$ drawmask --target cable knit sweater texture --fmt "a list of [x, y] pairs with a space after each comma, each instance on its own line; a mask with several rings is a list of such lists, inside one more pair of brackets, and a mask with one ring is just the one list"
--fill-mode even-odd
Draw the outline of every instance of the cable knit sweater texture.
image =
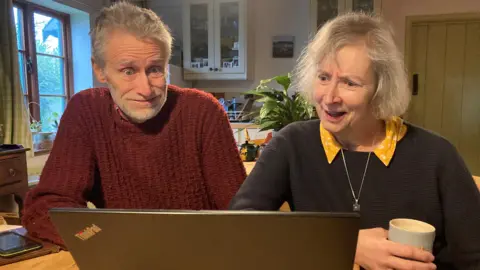
[[59, 244], [65, 245], [48, 217], [48, 210], [55, 207], [86, 207], [86, 202], [91, 201], [99, 208], [136, 209], [189, 209], [198, 210], [226, 209], [231, 199], [236, 193], [246, 176], [225, 111], [212, 95], [193, 89], [183, 89], [170, 85], [166, 104], [158, 115], [142, 124], [136, 125], [125, 120], [116, 110], [108, 89], [98, 88], [85, 90], [72, 97], [62, 117], [53, 148], [41, 175], [39, 184], [27, 194], [22, 221], [24, 226], [33, 236]]

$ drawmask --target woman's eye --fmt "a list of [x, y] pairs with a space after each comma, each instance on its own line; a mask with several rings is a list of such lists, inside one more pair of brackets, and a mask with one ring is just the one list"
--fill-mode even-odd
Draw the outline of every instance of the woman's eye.
[[319, 77], [317, 77], [321, 80], [319, 81], [328, 81], [328, 76], [324, 75], [319, 75]]
[[125, 75], [130, 76], [134, 74], [134, 70], [131, 68], [126, 68], [121, 71], [125, 74]]
[[360, 85], [356, 83], [348, 80], [346, 82], [347, 86], [352, 87], [356, 87]]

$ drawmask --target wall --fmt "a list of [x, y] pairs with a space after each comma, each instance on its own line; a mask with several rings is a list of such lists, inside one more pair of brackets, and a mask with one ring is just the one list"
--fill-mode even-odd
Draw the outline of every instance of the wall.
[[170, 28], [176, 44], [181, 45], [183, 37], [182, 38], [183, 33], [182, 22], [182, 0], [151, 0], [147, 2], [148, 8], [156, 12], [161, 18], [163, 22], [167, 24]]
[[405, 44], [405, 31], [406, 17], [416, 15], [448, 14], [453, 13], [463, 13], [480, 12], [480, 0], [420, 0], [382, 0], [382, 12], [385, 19], [391, 23], [395, 33], [397, 43], [403, 53]]
[[[252, 89], [257, 86], [261, 80], [292, 71], [296, 60], [300, 54], [308, 39], [310, 26], [309, 13], [310, 0], [248, 0], [249, 26], [248, 38], [251, 45], [248, 53], [252, 75], [250, 79], [246, 81], [200, 81], [194, 82], [193, 86], [197, 88], [211, 92], [226, 92], [226, 98], [229, 99], [234, 96], [239, 97], [242, 92]], [[177, 39], [181, 39], [182, 29], [181, 7], [180, 0], [156, 0], [148, 2], [149, 7], [162, 17], [164, 21], [172, 30]], [[272, 58], [272, 37], [276, 35], [291, 35], [295, 36], [295, 44], [294, 57], [289, 59]]]
[[[89, 26], [93, 26], [96, 18], [100, 12], [103, 7], [110, 5], [111, 1], [109, 0], [37, 0], [35, 1], [50, 2], [55, 1], [55, 2], [62, 4], [62, 6], [66, 6], [74, 9], [82, 11], [89, 15]], [[91, 56], [89, 55], [87, 60], [90, 67], [88, 71], [92, 74], [87, 77], [87, 80], [91, 78], [95, 87], [105, 86], [97, 81], [95, 77], [91, 68]], [[90, 47], [90, 37], [88, 36], [78, 37], [77, 40], [82, 40], [82, 45], [88, 44], [88, 47]], [[78, 55], [87, 55], [87, 50], [90, 50], [90, 48], [86, 49]], [[82, 29], [81, 31], [83, 34], [84, 32]], [[87, 65], [82, 65], [85, 67]], [[74, 90], [77, 91], [77, 89]]]
[[86, 12], [90, 14], [93, 14], [99, 12], [101, 8], [105, 6], [110, 4], [110, 0], [42, 0], [42, 2], [47, 1], [53, 1], [72, 8]]
[[74, 92], [76, 93], [82, 90], [93, 87], [93, 75], [91, 63], [91, 46], [85, 46], [86, 41], [90, 40], [89, 36], [90, 26], [90, 15], [84, 12], [77, 12], [79, 13], [71, 14], [70, 20], [71, 22], [72, 44], [73, 70], [74, 78]]
[[147, 7], [151, 9], [157, 13], [165, 24], [169, 25], [173, 39], [174, 39], [170, 64], [180, 66], [184, 65], [182, 63], [181, 55], [183, 47], [183, 39], [182, 16], [182, 0], [151, 0], [147, 2]]

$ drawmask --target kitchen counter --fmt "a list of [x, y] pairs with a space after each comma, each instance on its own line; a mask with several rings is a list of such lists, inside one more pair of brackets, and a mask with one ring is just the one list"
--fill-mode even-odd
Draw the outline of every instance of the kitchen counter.
[[241, 122], [230, 122], [230, 124], [233, 130], [234, 129], [250, 128], [254, 129], [259, 128], [259, 125], [258, 125], [254, 123], [246, 122], [247, 123]]

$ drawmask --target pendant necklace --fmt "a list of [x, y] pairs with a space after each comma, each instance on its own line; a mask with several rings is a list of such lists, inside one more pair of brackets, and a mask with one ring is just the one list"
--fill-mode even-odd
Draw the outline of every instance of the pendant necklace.
[[[347, 166], [346, 161], [343, 150], [343, 148], [341, 148], [341, 153], [344, 166], [349, 184], [352, 194], [354, 200], [353, 207], [353, 211], [358, 212], [360, 212], [360, 206], [359, 201], [362, 189], [369, 163], [370, 157], [372, 152], [369, 152], [366, 163], [364, 171], [359, 190], [358, 194], [358, 198], [353, 189], [353, 187], [350, 178]], [[374, 141], [373, 144], [371, 145], [374, 145]]]

